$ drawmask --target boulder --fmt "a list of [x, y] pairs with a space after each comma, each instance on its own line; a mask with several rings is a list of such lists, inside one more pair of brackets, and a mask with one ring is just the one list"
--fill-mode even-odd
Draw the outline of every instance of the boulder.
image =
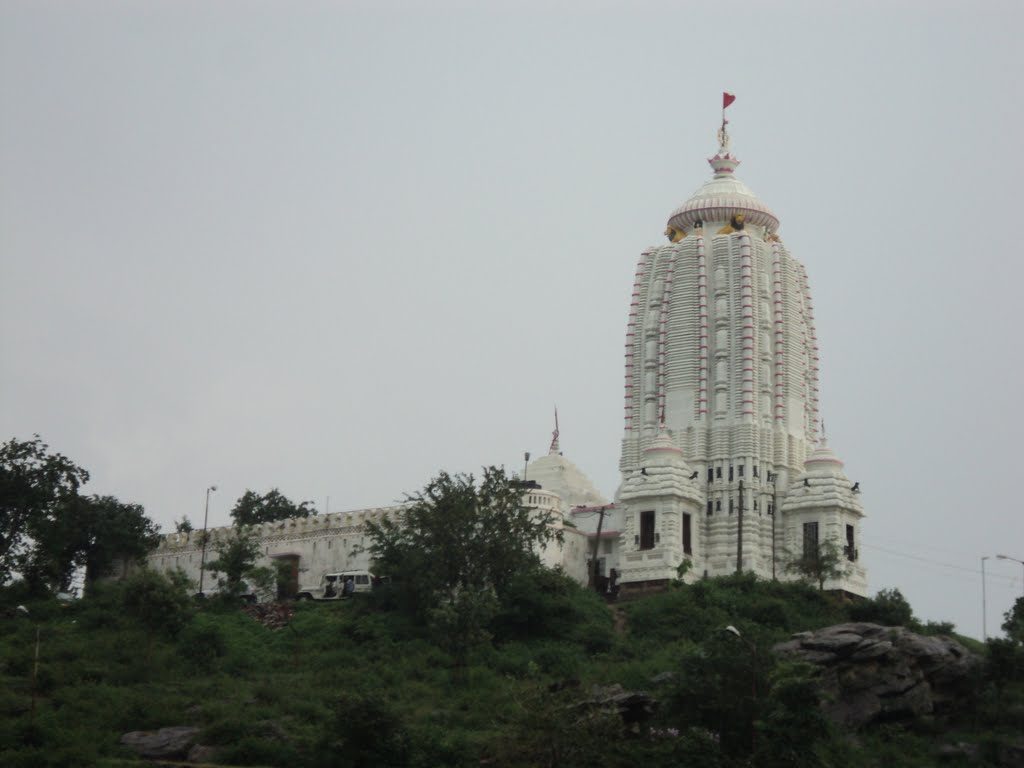
[[797, 633], [788, 641], [776, 645], [773, 650], [779, 656], [811, 664], [819, 668], [819, 681], [824, 711], [838, 724], [851, 728], [858, 728], [873, 722], [911, 719], [924, 715], [952, 713], [955, 708], [969, 706], [968, 697], [972, 680], [980, 664], [980, 659], [954, 640], [945, 636], [921, 636], [901, 627], [886, 627], [868, 623], [857, 622], [837, 625], [812, 632]]
[[123, 734], [120, 740], [121, 744], [133, 750], [140, 757], [148, 759], [163, 760], [184, 759], [188, 754], [190, 749], [198, 737], [200, 729], [196, 727], [187, 726], [164, 727], [155, 731], [136, 731]]
[[619, 684], [613, 684], [605, 687], [594, 685], [591, 691], [591, 696], [578, 704], [579, 708], [588, 709], [598, 708], [616, 712], [626, 725], [632, 725], [646, 721], [653, 715], [658, 705], [658, 701], [643, 691], [630, 691], [625, 689]]
[[194, 744], [189, 751], [187, 755], [187, 762], [200, 764], [217, 762], [216, 761], [220, 749], [216, 747], [206, 745]]

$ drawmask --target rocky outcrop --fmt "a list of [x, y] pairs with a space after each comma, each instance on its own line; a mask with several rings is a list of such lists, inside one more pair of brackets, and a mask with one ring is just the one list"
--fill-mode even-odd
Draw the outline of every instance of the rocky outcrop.
[[630, 691], [625, 689], [618, 683], [607, 686], [594, 686], [589, 697], [578, 704], [580, 709], [600, 709], [617, 713], [622, 719], [624, 725], [631, 726], [644, 722], [652, 716], [657, 708], [658, 702], [644, 691]]
[[187, 726], [164, 727], [155, 731], [136, 731], [123, 734], [120, 740], [121, 744], [132, 749], [139, 757], [155, 760], [172, 760], [185, 758], [196, 741], [200, 732], [200, 728]]
[[980, 664], [980, 659], [954, 640], [945, 636], [921, 636], [901, 627], [888, 627], [867, 623], [848, 623], [794, 635], [791, 640], [776, 645], [773, 650], [782, 657], [809, 663], [819, 667], [824, 709], [833, 721], [850, 728], [858, 728], [870, 723], [952, 713], [959, 706], [964, 706], [972, 688], [971, 681]]

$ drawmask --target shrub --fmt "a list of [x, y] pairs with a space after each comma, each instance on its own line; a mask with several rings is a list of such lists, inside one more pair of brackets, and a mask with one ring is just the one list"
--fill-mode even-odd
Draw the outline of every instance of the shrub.
[[491, 623], [491, 628], [496, 640], [500, 642], [535, 639], [567, 640], [581, 644], [590, 652], [610, 649], [613, 637], [611, 614], [601, 598], [595, 592], [583, 588], [560, 571], [537, 567], [520, 572], [513, 577], [501, 598], [498, 611]]
[[913, 627], [915, 623], [911, 607], [898, 588], [880, 590], [873, 599], [867, 599], [852, 604], [848, 610], [851, 619], [855, 621], [871, 622], [887, 626], [896, 626]]

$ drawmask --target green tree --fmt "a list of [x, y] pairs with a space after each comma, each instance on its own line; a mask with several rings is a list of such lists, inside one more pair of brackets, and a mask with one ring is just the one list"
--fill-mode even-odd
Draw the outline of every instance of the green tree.
[[151, 639], [155, 636], [175, 637], [186, 624], [190, 613], [190, 606], [185, 587], [186, 580], [179, 575], [165, 576], [147, 568], [143, 568], [130, 575], [124, 585], [124, 608], [126, 613], [140, 622], [146, 629]]
[[825, 582], [830, 580], [839, 579], [846, 573], [847, 563], [845, 555], [838, 545], [830, 539], [818, 543], [817, 547], [803, 553], [789, 562], [786, 567], [787, 572], [795, 574], [819, 585], [819, 590], [823, 592]]
[[216, 558], [205, 565], [206, 570], [223, 575], [218, 580], [218, 586], [221, 593], [230, 599], [238, 598], [247, 592], [247, 581], [251, 584], [259, 594], [264, 595], [272, 591], [276, 576], [272, 569], [255, 565], [262, 554], [256, 533], [250, 527], [239, 527], [234, 529], [233, 534], [226, 539], [219, 541], [214, 547]]
[[911, 606], [898, 588], [880, 590], [874, 598], [853, 603], [849, 609], [850, 618], [856, 621], [874, 622], [886, 626], [894, 626], [915, 627], [916, 623]]
[[84, 567], [87, 586], [108, 573], [117, 559], [130, 560], [143, 558], [158, 543], [158, 526], [146, 516], [141, 505], [122, 502], [112, 496], [73, 496], [64, 498], [50, 509], [35, 516], [28, 527], [34, 544], [24, 559], [23, 574], [27, 580], [51, 589], [68, 590], [76, 568]]
[[1012, 608], [1004, 616], [1004, 621], [1002, 628], [1006, 634], [1007, 638], [1019, 644], [1024, 644], [1024, 597], [1019, 597], [1015, 602]]
[[194, 530], [191, 522], [187, 515], [183, 515], [182, 518], [174, 523], [176, 533], [190, 533]]
[[237, 501], [231, 513], [235, 526], [248, 526], [300, 517], [304, 518], [317, 514], [310, 501], [305, 501], [299, 504], [294, 503], [275, 488], [261, 495], [248, 489]]
[[36, 434], [32, 440], [26, 441], [11, 440], [0, 446], [0, 583], [6, 582], [13, 572], [24, 566], [31, 547], [31, 528], [41, 518], [54, 515], [61, 504], [77, 496], [79, 487], [89, 480], [89, 473], [61, 454], [50, 452], [48, 445]]
[[488, 466], [478, 487], [473, 475], [438, 474], [422, 491], [408, 498], [408, 505], [399, 520], [388, 519], [367, 525], [375, 571], [394, 580], [394, 589], [401, 594], [402, 604], [447, 637], [458, 667], [470, 646], [485, 636], [484, 631], [515, 574], [537, 567], [540, 561], [534, 548], [561, 536], [553, 530], [549, 514], [528, 510], [522, 503], [522, 489], [500, 469]]

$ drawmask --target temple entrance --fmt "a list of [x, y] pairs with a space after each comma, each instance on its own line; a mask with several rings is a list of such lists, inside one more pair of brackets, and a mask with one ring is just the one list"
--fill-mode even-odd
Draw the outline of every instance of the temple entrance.
[[299, 555], [295, 554], [276, 554], [271, 556], [276, 570], [277, 600], [293, 600], [298, 592]]

